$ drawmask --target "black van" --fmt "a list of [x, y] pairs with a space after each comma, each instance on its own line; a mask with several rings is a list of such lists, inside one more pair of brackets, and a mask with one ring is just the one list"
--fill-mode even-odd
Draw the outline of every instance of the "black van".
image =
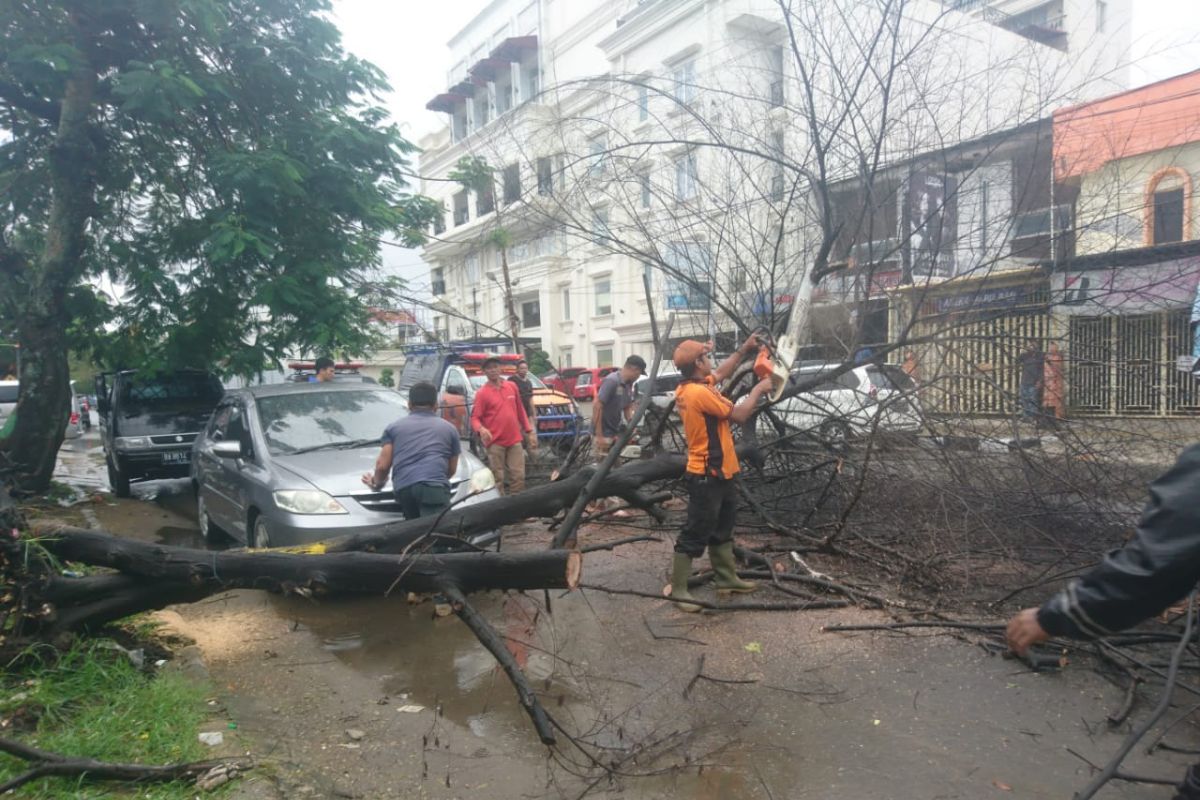
[[204, 428], [224, 392], [224, 386], [214, 374], [199, 370], [180, 370], [164, 372], [127, 371], [100, 374], [96, 378], [97, 408], [110, 485], [117, 497], [130, 497], [130, 481], [137, 480], [189, 477], [192, 444]]

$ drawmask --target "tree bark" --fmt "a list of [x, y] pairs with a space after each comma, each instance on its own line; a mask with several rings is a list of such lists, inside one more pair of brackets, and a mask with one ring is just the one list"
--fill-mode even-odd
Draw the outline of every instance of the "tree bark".
[[74, 590], [67, 579], [56, 579], [51, 586], [58, 597], [93, 603], [103, 599], [111, 602], [151, 585], [165, 592], [172, 586], [204, 589], [200, 595], [231, 588], [249, 588], [317, 594], [384, 594], [391, 591], [438, 592], [448, 582], [467, 593], [485, 590], [572, 589], [579, 583], [581, 555], [564, 551], [398, 555], [349, 552], [321, 555], [308, 555], [269, 551], [230, 551], [216, 552], [160, 545], [115, 537], [103, 532], [63, 526], [40, 538], [40, 543], [59, 559], [120, 570], [126, 578], [142, 579], [124, 588], [115, 598], [112, 591], [121, 585], [116, 578], [89, 578], [75, 579], [89, 584], [86, 591]]
[[87, 223], [94, 209], [96, 151], [89, 122], [98, 78], [87, 58], [89, 46], [85, 20], [76, 11], [70, 15], [80, 56], [67, 81], [54, 144], [49, 153], [51, 205], [40, 264], [23, 263], [19, 272], [8, 265], [6, 285], [11, 283], [21, 298], [16, 310], [16, 327], [21, 348], [20, 391], [15, 429], [1, 444], [6, 456], [0, 465], [19, 491], [42, 491], [49, 485], [69, 414], [70, 388], [65, 330], [71, 317], [66, 310], [66, 294], [82, 277]]

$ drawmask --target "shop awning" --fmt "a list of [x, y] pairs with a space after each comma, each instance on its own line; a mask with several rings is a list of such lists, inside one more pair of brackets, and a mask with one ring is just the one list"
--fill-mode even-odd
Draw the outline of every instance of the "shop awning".
[[511, 62], [520, 61], [525, 54], [532, 51], [536, 51], [538, 44], [538, 39], [536, 35], [509, 37], [499, 44], [490, 54], [490, 58]]

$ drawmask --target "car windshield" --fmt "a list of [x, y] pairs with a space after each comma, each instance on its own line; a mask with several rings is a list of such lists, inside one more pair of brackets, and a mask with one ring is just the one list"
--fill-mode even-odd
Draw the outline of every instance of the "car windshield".
[[179, 372], [144, 376], [132, 375], [125, 377], [121, 384], [120, 408], [122, 416], [138, 416], [150, 412], [159, 412], [201, 408], [211, 408], [218, 403], [224, 392], [223, 386], [215, 376], [201, 372]]
[[318, 449], [361, 446], [378, 442], [384, 430], [391, 422], [409, 414], [404, 398], [396, 392], [384, 390], [344, 391], [310, 391], [262, 397], [256, 401], [259, 421], [271, 454], [280, 455]]
[[13, 384], [9, 385], [0, 385], [0, 403], [16, 403], [18, 400], [19, 384]]

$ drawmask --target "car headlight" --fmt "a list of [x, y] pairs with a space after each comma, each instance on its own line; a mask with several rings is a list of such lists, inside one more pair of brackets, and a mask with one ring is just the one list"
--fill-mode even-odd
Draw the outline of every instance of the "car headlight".
[[153, 446], [151, 439], [145, 436], [133, 436], [129, 437], [116, 437], [114, 440], [114, 445], [117, 450], [121, 451], [147, 449]]
[[283, 510], [298, 514], [345, 514], [349, 512], [336, 500], [325, 492], [317, 490], [282, 490], [273, 492], [273, 497], [277, 506]]
[[484, 467], [477, 470], [472, 474], [470, 481], [470, 487], [471, 493], [480, 493], [488, 490], [494, 488], [496, 484], [494, 476], [489, 468]]

